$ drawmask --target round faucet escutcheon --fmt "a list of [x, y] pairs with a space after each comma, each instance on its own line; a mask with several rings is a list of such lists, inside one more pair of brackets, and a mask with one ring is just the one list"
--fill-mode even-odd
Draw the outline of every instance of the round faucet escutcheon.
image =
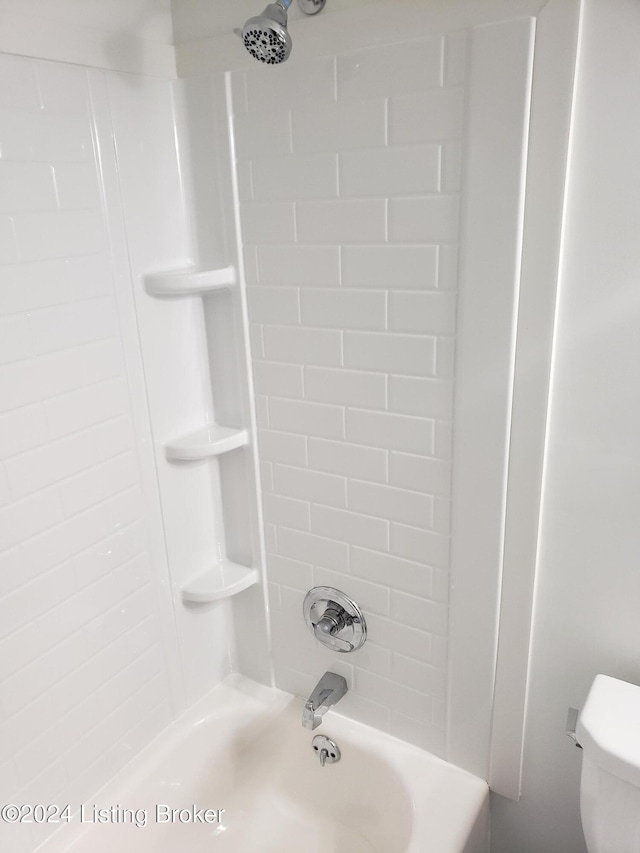
[[303, 615], [307, 626], [322, 645], [336, 652], [347, 653], [357, 650], [366, 642], [367, 628], [364, 615], [358, 604], [343, 592], [335, 588], [319, 586], [308, 590], [303, 602]]

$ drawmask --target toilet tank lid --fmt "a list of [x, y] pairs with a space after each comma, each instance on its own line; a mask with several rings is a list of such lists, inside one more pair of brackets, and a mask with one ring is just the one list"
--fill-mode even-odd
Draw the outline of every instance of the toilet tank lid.
[[591, 761], [612, 774], [632, 784], [640, 786], [640, 686], [604, 675], [599, 674], [595, 678], [579, 718], [576, 731], [578, 741]]

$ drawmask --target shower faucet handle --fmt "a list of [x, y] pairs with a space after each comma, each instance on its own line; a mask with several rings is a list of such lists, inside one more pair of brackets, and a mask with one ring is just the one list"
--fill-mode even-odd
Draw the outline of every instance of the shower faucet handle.
[[306, 594], [303, 605], [303, 614], [307, 625], [317, 639], [326, 647], [337, 652], [348, 653], [360, 648], [366, 640], [367, 631], [364, 616], [358, 605], [341, 591], [330, 587], [315, 587]]
[[339, 636], [340, 633], [344, 628], [352, 625], [353, 619], [345, 609], [338, 603], [333, 601], [329, 601], [325, 610], [318, 622], [313, 625], [313, 630], [316, 637], [323, 644], [338, 651], [345, 652], [351, 652], [354, 648], [353, 644]]
[[336, 651], [346, 653], [353, 651], [355, 647], [352, 643], [339, 637], [332, 637], [327, 641], [319, 640], [330, 648]]

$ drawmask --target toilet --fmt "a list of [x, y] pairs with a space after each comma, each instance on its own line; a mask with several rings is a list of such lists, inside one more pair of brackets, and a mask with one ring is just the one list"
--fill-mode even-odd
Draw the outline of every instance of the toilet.
[[640, 686], [603, 675], [597, 674], [580, 715], [576, 729], [577, 740], [583, 749], [580, 798], [580, 806], [583, 829], [589, 853], [640, 853]]

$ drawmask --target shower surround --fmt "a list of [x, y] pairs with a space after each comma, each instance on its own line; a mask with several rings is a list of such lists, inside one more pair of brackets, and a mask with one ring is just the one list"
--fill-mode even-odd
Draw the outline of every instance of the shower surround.
[[[103, 172], [98, 159], [98, 116], [104, 118], [103, 77], [80, 68], [2, 55], [0, 59], [1, 230], [0, 305], [1, 320], [0, 415], [0, 556], [1, 764], [2, 802], [70, 802], [102, 784], [173, 718], [175, 710], [168, 680], [178, 666], [169, 599], [163, 587], [164, 546], [151, 531], [160, 529], [159, 507], [148, 487], [155, 475], [138, 448], [148, 433], [141, 368], [130, 355], [136, 344], [135, 313], [113, 252], [117, 249], [117, 222], [105, 220]], [[28, 852], [53, 827], [2, 825], [5, 849]]]
[[[274, 654], [278, 687], [306, 696], [326, 668], [341, 672], [351, 685], [340, 709], [442, 755], [445, 747], [451, 466], [460, 176], [466, 58], [465, 32], [265, 68], [261, 66], [231, 74], [233, 123], [258, 420]], [[320, 648], [300, 618], [303, 594], [313, 585], [331, 585], [348, 592], [367, 611], [368, 641], [362, 650], [340, 658]]]
[[[203, 204], [201, 191], [189, 194], [188, 158], [209, 126], [186, 133], [190, 104], [206, 97], [201, 82], [174, 83], [13, 57], [2, 57], [3, 348], [2, 385], [2, 719], [6, 797], [71, 801], [101, 786], [124, 762], [251, 651], [251, 641], [229, 639], [240, 615], [223, 602], [194, 615], [179, 601], [179, 581], [208, 539], [193, 537], [203, 512], [177, 533], [174, 504], [189, 506], [178, 477], [199, 475], [162, 469], [162, 444], [208, 408], [203, 310], [198, 299], [155, 301], [143, 292], [142, 274], [195, 254], [188, 211]], [[266, 122], [264, 68], [231, 75], [233, 123], [258, 414], [274, 657], [278, 686], [304, 694], [329, 667], [346, 674], [351, 688], [340, 710], [443, 755], [444, 748], [453, 356], [465, 35], [459, 34], [382, 50], [365, 51], [303, 63], [288, 78], [274, 68], [280, 103]], [[333, 583], [358, 599], [368, 615], [369, 643], [344, 661], [317, 648], [301, 617], [302, 592], [314, 584]], [[212, 114], [223, 127], [227, 110], [221, 78], [205, 91], [218, 95]], [[161, 513], [152, 450], [162, 477], [173, 477]], [[35, 827], [14, 843], [26, 851], [48, 828]], [[151, 409], [154, 436], [150, 436], [145, 398]], [[146, 361], [143, 380], [139, 336]]]

